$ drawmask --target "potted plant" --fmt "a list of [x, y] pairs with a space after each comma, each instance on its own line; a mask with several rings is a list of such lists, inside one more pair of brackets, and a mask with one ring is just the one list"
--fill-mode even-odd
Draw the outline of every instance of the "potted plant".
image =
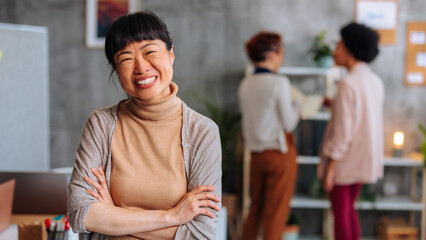
[[300, 221], [298, 217], [293, 213], [290, 213], [287, 223], [286, 227], [284, 230], [284, 232], [282, 240], [298, 240], [299, 238], [300, 225]]
[[240, 214], [239, 205], [240, 198], [238, 194], [238, 183], [239, 169], [241, 169], [237, 160], [242, 153], [241, 141], [241, 114], [237, 111], [237, 107], [220, 108], [212, 98], [206, 97], [198, 93], [194, 93], [190, 96], [202, 103], [206, 111], [206, 115], [214, 121], [218, 125], [221, 143], [222, 153], [222, 206], [227, 207], [227, 216], [228, 232], [230, 236], [230, 239], [238, 239], [238, 226], [241, 225], [239, 214]]
[[317, 36], [315, 36], [310, 47], [309, 52], [313, 55], [313, 59], [317, 66], [322, 67], [330, 67], [333, 65], [334, 61], [332, 55], [332, 51], [330, 46], [325, 40], [326, 34], [326, 30], [322, 30]]
[[426, 128], [420, 123], [419, 122], [418, 127], [422, 133], [423, 135], [423, 141], [421, 146], [420, 151], [423, 156], [424, 164], [424, 168], [426, 168]]
[[317, 176], [315, 175], [311, 183], [309, 191], [310, 192], [310, 196], [314, 198], [323, 198], [325, 197], [325, 193], [321, 184], [321, 182]]
[[214, 121], [218, 125], [221, 143], [222, 153], [222, 186], [223, 192], [234, 192], [235, 188], [233, 178], [234, 174], [233, 172], [235, 165], [235, 160], [237, 153], [237, 142], [239, 134], [241, 130], [241, 115], [236, 109], [238, 108], [231, 108], [225, 109], [221, 108], [213, 101], [209, 98], [197, 93], [193, 93], [192, 97], [197, 100], [204, 105], [205, 110], [207, 111], [206, 115]]

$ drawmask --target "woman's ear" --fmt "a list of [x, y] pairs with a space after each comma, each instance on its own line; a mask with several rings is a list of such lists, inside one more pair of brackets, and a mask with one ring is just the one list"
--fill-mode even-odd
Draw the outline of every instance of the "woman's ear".
[[169, 51], [169, 56], [171, 60], [172, 65], [173, 65], [175, 57], [174, 53], [173, 49], [174, 51], [174, 46], [171, 46], [171, 49]]

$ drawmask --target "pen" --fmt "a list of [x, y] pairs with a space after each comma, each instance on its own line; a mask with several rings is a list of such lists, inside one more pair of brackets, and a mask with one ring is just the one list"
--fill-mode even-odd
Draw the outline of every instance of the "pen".
[[53, 232], [54, 230], [55, 232], [56, 226], [56, 220], [52, 220], [54, 221], [51, 221], [50, 225], [49, 230]]
[[69, 230], [70, 228], [69, 221], [69, 217], [68, 216], [66, 217], [65, 230]]
[[44, 220], [44, 222], [47, 230], [48, 229], [49, 229], [51, 224], [51, 220], [48, 218]]
[[70, 229], [69, 221], [69, 217], [65, 215], [59, 215], [52, 218], [46, 218], [44, 221], [46, 228], [48, 232], [48, 240], [64, 240], [64, 239], [66, 235], [66, 231]]

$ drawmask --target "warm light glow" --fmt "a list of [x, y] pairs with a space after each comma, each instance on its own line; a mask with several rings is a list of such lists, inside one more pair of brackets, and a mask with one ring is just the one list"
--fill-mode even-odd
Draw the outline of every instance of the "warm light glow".
[[395, 148], [400, 148], [398, 149], [402, 148], [402, 147], [404, 143], [404, 133], [400, 131], [398, 131], [394, 133], [394, 144]]

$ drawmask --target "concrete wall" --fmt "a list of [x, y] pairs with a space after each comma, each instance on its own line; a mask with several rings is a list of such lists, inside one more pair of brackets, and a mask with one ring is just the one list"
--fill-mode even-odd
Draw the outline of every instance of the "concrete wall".
[[[272, 30], [283, 34], [286, 47], [285, 66], [310, 66], [314, 64], [307, 52], [311, 38], [323, 29], [328, 29], [328, 40], [337, 41], [339, 28], [354, 18], [354, 1], [342, 0], [315, 1], [307, 0], [218, 0], [213, 1], [201, 0], [143, 0], [141, 6], [156, 12], [167, 24], [175, 42], [175, 81], [180, 87], [179, 96], [197, 109], [201, 106], [187, 96], [192, 92], [199, 92], [205, 94], [213, 92], [220, 105], [230, 106], [236, 103], [236, 89], [241, 78], [247, 61], [242, 44], [254, 33], [263, 29]], [[85, 0], [80, 0], [1, 0], [0, 5], [0, 22], [33, 25], [47, 26], [49, 30], [50, 76], [51, 167], [72, 166], [81, 130], [88, 115], [93, 109], [114, 103], [124, 96], [119, 86], [108, 79], [109, 71], [103, 51], [85, 48]], [[382, 46], [378, 59], [372, 64], [373, 68], [382, 78], [386, 87], [385, 126], [386, 152], [391, 152], [392, 131], [400, 129], [406, 132], [406, 148], [410, 150], [420, 145], [421, 137], [416, 127], [418, 122], [426, 123], [426, 96], [424, 87], [410, 88], [403, 84], [405, 49], [405, 22], [413, 20], [426, 21], [426, 0], [400, 1], [397, 45]]]

